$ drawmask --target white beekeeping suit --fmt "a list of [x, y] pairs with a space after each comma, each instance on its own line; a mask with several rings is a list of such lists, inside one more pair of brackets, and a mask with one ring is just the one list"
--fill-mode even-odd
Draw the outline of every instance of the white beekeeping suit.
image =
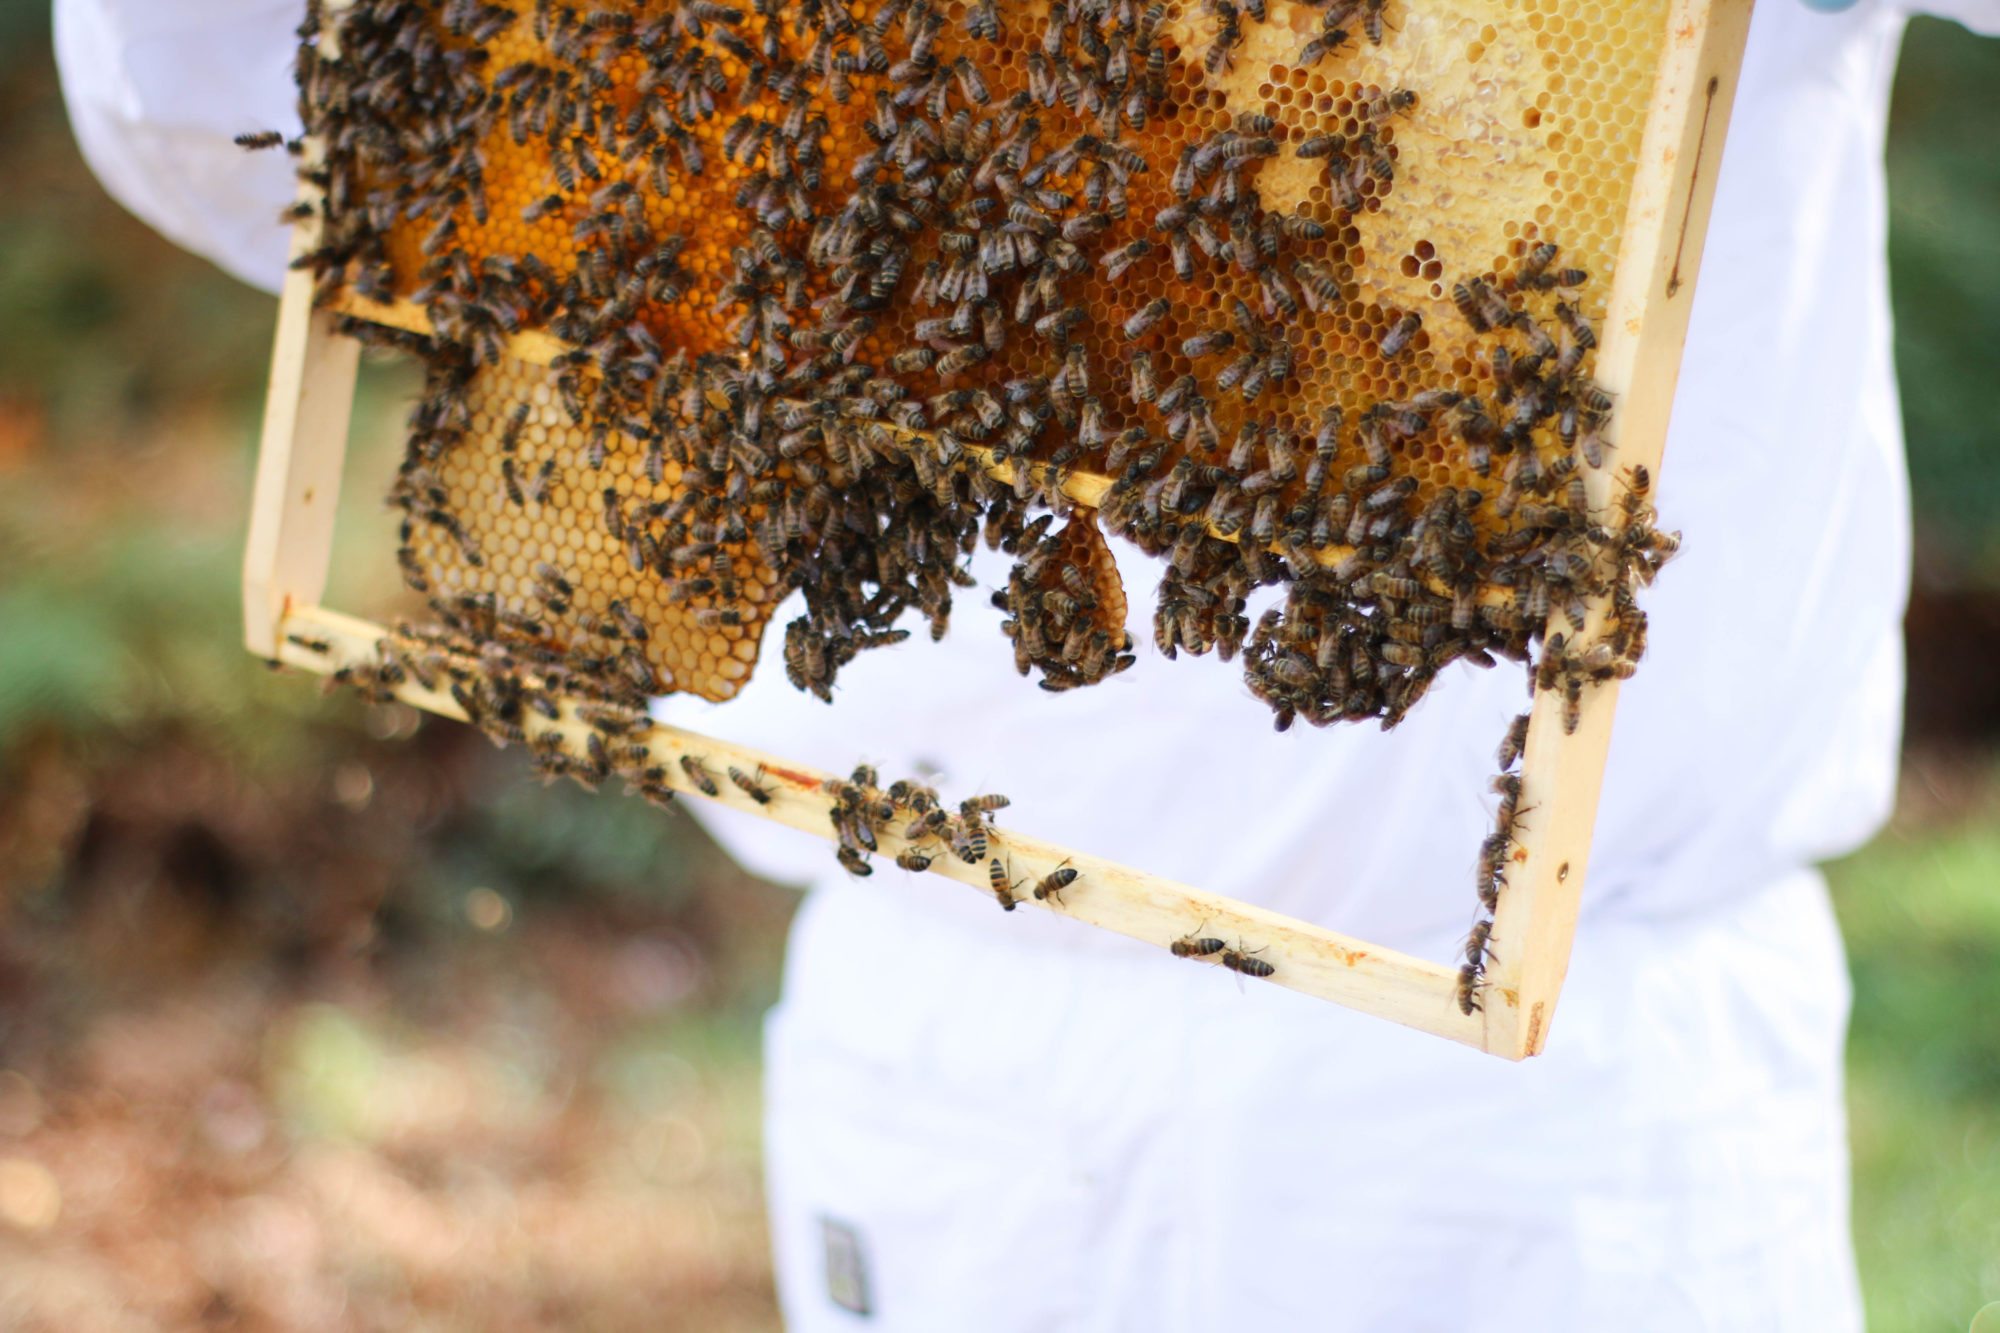
[[[1658, 492], [1662, 523], [1685, 532], [1685, 550], [1650, 592], [1651, 653], [1621, 699], [1569, 983], [1544, 1057], [1516, 1066], [1031, 910], [1002, 915], [985, 896], [884, 865], [866, 881], [841, 874], [823, 842], [729, 812], [701, 813], [745, 865], [811, 884], [768, 1035], [767, 1169], [781, 1294], [793, 1329], [1057, 1330], [1856, 1330], [1861, 1320], [1848, 1228], [1841, 1058], [1848, 999], [1843, 959], [1816, 862], [1859, 845], [1887, 813], [1896, 757], [1909, 525], [1884, 276], [1883, 122], [1904, 10], [1873, 0], [1830, 14], [1765, 0], [1752, 25]], [[983, 591], [962, 596], [948, 640], [865, 654], [842, 673], [835, 708], [790, 690], [767, 641], [759, 677], [728, 706], [669, 701], [672, 719], [835, 771], [866, 757], [891, 776], [936, 771], [952, 794], [1012, 793], [1007, 821], [1036, 834], [1443, 962], [1472, 917], [1471, 855], [1491, 819], [1492, 749], [1527, 697], [1520, 670], [1453, 668], [1394, 734], [1352, 727], [1278, 735], [1230, 666], [1159, 660], [1138, 623], [1139, 665], [1099, 687], [1050, 697], [1018, 678]], [[235, 156], [229, 134], [292, 124], [286, 35], [299, 6], [258, 0], [58, 0], [58, 52], [79, 141], [112, 192], [172, 237], [271, 287], [285, 250], [269, 223], [291, 192], [284, 163]], [[2000, 0], [1959, 0], [1954, 18], [2000, 28]], [[1130, 558], [1126, 584], [1143, 608], [1155, 573]], [[982, 555], [974, 568], [986, 588], [1004, 584], [1004, 562]]]

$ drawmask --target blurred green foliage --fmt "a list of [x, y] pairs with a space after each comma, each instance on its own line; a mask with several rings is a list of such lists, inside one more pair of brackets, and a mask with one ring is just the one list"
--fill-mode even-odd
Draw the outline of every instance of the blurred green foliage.
[[1924, 572], [1948, 579], [2000, 584], [2000, 409], [1996, 409], [1995, 370], [2000, 364], [2000, 39], [1982, 38], [1941, 19], [1917, 18], [1908, 29], [1893, 99], [1887, 154], [1891, 198], [1890, 245], [1896, 348]]
[[1855, 1154], [1854, 1224], [1872, 1332], [1913, 1333], [1959, 1329], [1984, 1302], [2000, 1300], [2000, 1113], [2000, 970], [2000, 787], [1992, 787], [1981, 805], [1946, 828], [1893, 829], [1864, 851], [1829, 869], [1856, 984], [1849, 1058], [1851, 1133]]

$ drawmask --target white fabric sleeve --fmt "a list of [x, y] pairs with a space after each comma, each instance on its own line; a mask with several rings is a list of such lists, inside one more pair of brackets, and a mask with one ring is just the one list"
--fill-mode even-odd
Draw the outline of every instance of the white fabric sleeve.
[[251, 284], [275, 292], [282, 283], [290, 242], [278, 214], [295, 196], [294, 159], [280, 149], [249, 153], [232, 142], [235, 135], [263, 129], [299, 133], [292, 67], [303, 0], [55, 0], [55, 51], [68, 112], [83, 156], [113, 198], [165, 236]]

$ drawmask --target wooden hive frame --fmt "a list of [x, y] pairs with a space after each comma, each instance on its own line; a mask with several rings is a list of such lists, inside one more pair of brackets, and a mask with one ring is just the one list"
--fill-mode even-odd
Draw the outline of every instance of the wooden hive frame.
[[[1461, 1012], [1457, 968], [1408, 955], [1004, 829], [992, 836], [1015, 881], [1032, 884], [1065, 863], [1080, 873], [1060, 898], [1021, 900], [1164, 948], [1196, 933], [1240, 941], [1273, 967], [1272, 982], [1514, 1060], [1544, 1048], [1571, 949], [1617, 697], [1616, 680], [1586, 687], [1576, 728], [1564, 729], [1562, 690], [1537, 691], [1521, 775], [1520, 805], [1543, 813], [1521, 823], [1493, 924], [1481, 1009]], [[1719, 161], [1750, 16], [1751, 0], [1671, 0], [1624, 221], [1594, 377], [1615, 398], [1620, 462], [1659, 468]], [[312, 274], [295, 268], [282, 293], [244, 569], [246, 643], [259, 656], [320, 674], [374, 662], [385, 628], [323, 606], [360, 346], [335, 330], [341, 312], [315, 308]], [[656, 723], [643, 741], [677, 789], [832, 839], [824, 773], [717, 739]], [[699, 756], [712, 771], [762, 769], [775, 798], [763, 805], [727, 782], [700, 792], [676, 761]], [[349, 297], [343, 313], [391, 326], [428, 331], [419, 307], [375, 305]], [[408, 704], [463, 721], [453, 697], [409, 680], [394, 690]], [[507, 350], [521, 360], [546, 365], [566, 349], [547, 333], [525, 332]], [[929, 870], [991, 893], [986, 866], [939, 856]], [[580, 756], [589, 728], [566, 702], [556, 727]], [[1089, 506], [1109, 481], [1077, 474], [1063, 484], [1073, 499]], [[297, 224], [293, 254], [306, 255], [318, 241], [316, 217]], [[1600, 472], [1587, 477], [1594, 507], [1612, 503], [1612, 477]], [[1592, 600], [1586, 634], [1604, 621], [1609, 596]], [[880, 850], [891, 857], [909, 844], [883, 833]]]

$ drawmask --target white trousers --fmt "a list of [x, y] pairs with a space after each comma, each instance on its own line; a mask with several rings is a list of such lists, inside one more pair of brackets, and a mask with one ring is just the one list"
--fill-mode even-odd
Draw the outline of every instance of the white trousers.
[[767, 1166], [780, 1295], [793, 1333], [872, 1328], [919, 1333], [1301, 1330], [1851, 1333], [1862, 1325], [1849, 1231], [1841, 1064], [1848, 995], [1843, 955], [1821, 878], [1805, 871], [1724, 911], [1670, 921], [1585, 921], [1546, 1056], [1516, 1066], [1282, 990], [1169, 958], [1108, 960], [1009, 944], [1002, 918], [978, 935], [900, 907], [877, 887], [832, 886], [810, 894], [793, 932], [785, 998], [768, 1023]]

